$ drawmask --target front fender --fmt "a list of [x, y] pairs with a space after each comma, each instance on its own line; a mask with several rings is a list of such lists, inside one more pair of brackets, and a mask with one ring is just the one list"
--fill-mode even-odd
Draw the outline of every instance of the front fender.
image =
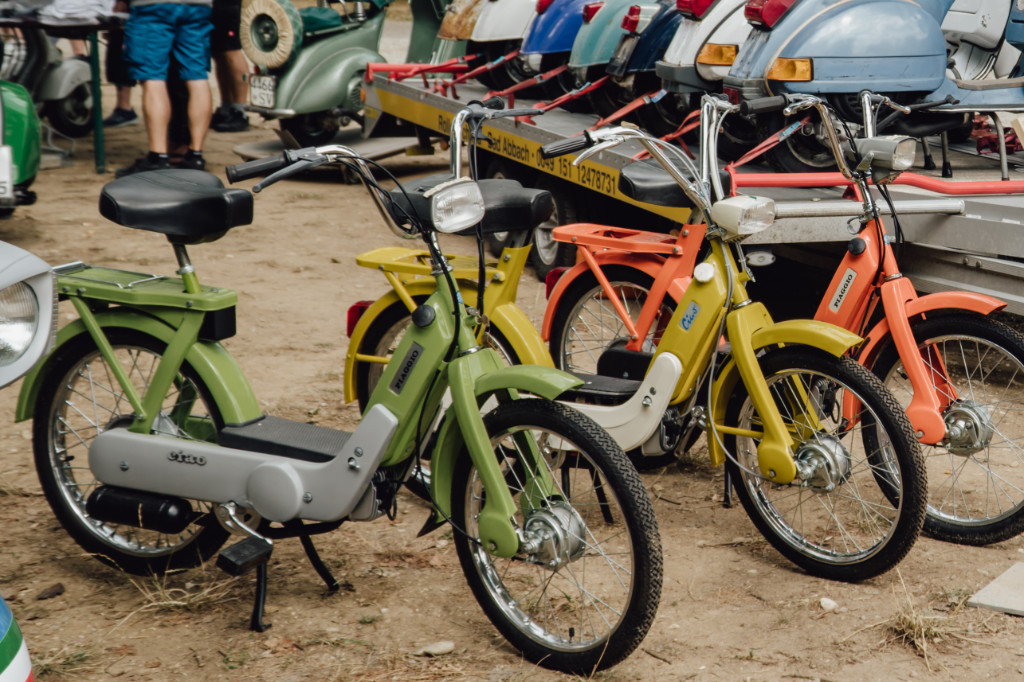
[[[1003, 301], [983, 294], [961, 291], [949, 291], [929, 294], [909, 301], [905, 304], [908, 320], [920, 315], [941, 311], [965, 311], [985, 315], [1002, 310], [1007, 304]], [[887, 319], [883, 317], [871, 330], [868, 334], [858, 356], [858, 361], [870, 368], [876, 356], [889, 341], [891, 333]]]
[[[242, 424], [257, 418], [263, 413], [245, 376], [235, 360], [221, 344], [214, 342], [197, 342], [188, 351], [185, 360], [196, 372], [210, 392], [225, 424]], [[26, 376], [19, 395], [15, 419], [21, 421], [32, 418], [41, 384], [50, 371], [52, 361], [63, 347], [74, 339], [88, 333], [82, 320], [76, 320], [59, 330], [54, 350]], [[95, 315], [96, 321], [104, 329], [121, 328], [145, 333], [167, 344], [172, 340], [175, 330], [166, 320], [137, 312], [111, 311]]]
[[[552, 400], [565, 391], [581, 385], [582, 381], [568, 374], [552, 368], [546, 368], [520, 365], [500, 368], [478, 377], [474, 389], [480, 405], [497, 392], [502, 392], [504, 399], [516, 399], [519, 392], [529, 393]], [[448, 415], [442, 424], [431, 460], [431, 482], [433, 498], [438, 511], [437, 519], [440, 521], [451, 514], [452, 481], [457, 460], [466, 445], [454, 415]]]
[[39, 88], [38, 99], [43, 101], [58, 100], [68, 96], [79, 85], [90, 82], [91, 78], [90, 67], [87, 63], [79, 59], [67, 59], [47, 72]]
[[[549, 340], [555, 312], [562, 304], [561, 299], [567, 289], [571, 286], [583, 275], [591, 271], [586, 261], [581, 261], [564, 273], [559, 279], [551, 292], [542, 324], [541, 335], [545, 342]], [[664, 265], [664, 260], [654, 255], [644, 254], [626, 254], [619, 252], [606, 252], [595, 255], [595, 259], [602, 268], [619, 265], [639, 270], [655, 280]], [[679, 301], [685, 292], [685, 284], [678, 279], [670, 283], [667, 294], [674, 301]]]
[[[771, 324], [754, 332], [751, 337], [751, 344], [755, 352], [780, 345], [803, 345], [817, 348], [837, 357], [841, 356], [851, 348], [861, 343], [862, 339], [855, 334], [832, 324], [810, 320], [791, 320]], [[721, 371], [712, 388], [712, 415], [724, 415], [736, 387], [740, 380], [740, 371], [731, 357]], [[717, 466], [725, 463], [725, 454], [720, 443], [716, 439], [709, 437], [708, 442], [710, 458], [713, 465]]]

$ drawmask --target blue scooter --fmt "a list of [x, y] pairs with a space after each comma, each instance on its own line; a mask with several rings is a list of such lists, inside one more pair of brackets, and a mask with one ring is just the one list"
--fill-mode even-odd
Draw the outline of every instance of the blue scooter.
[[[885, 95], [910, 108], [912, 113], [880, 121], [880, 130], [919, 137], [966, 127], [970, 112], [1024, 111], [1024, 96], [1020, 49], [1024, 47], [1024, 4], [1005, 0], [861, 0], [853, 3], [830, 0], [750, 0], [744, 12], [754, 27], [723, 85], [733, 100], [749, 100], [782, 93], [810, 93], [826, 97], [846, 121], [860, 121], [857, 93], [865, 88]], [[818, 123], [798, 128], [772, 151], [771, 162], [783, 171], [821, 170], [833, 164]], [[765, 134], [782, 128], [785, 122], [777, 113], [758, 122]]]
[[[563, 65], [567, 65], [575, 38], [583, 24], [583, 8], [591, 0], [537, 0], [536, 13], [524, 38], [520, 54], [533, 71], [545, 73]], [[546, 98], [554, 99], [574, 90], [578, 85], [572, 72], [567, 69], [556, 76], [541, 83], [540, 87]], [[576, 101], [568, 103], [567, 109], [586, 110], [586, 105]]]

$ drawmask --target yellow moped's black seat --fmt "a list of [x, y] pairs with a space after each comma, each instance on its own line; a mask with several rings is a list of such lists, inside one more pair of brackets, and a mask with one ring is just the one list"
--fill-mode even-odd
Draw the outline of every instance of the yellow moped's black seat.
[[253, 196], [248, 190], [224, 187], [219, 178], [205, 171], [186, 169], [167, 169], [134, 174], [109, 182], [102, 190], [99, 205], [101, 215], [120, 225], [165, 234], [170, 242], [177, 244], [194, 244], [213, 241], [224, 235], [230, 228], [251, 223], [253, 216]]

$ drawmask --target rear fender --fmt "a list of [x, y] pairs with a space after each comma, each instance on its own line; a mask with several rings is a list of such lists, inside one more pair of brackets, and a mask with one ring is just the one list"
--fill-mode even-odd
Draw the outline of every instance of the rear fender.
[[536, 15], [528, 29], [521, 49], [523, 54], [537, 54], [570, 53], [574, 40], [582, 25], [582, 7], [589, 0], [554, 0], [543, 14]]
[[343, 103], [354, 80], [360, 78], [368, 63], [385, 61], [376, 49], [385, 12], [381, 12], [366, 23], [381, 21], [376, 27], [367, 27], [349, 32], [338, 37], [331, 37], [303, 46], [298, 56], [289, 66], [287, 72], [278, 75], [275, 109], [293, 109], [298, 115], [329, 110]]
[[[262, 411], [247, 379], [235, 360], [221, 344], [214, 342], [198, 342], [193, 344], [184, 359], [197, 373], [209, 390], [225, 424], [242, 424], [262, 416]], [[82, 320], [76, 320], [59, 330], [54, 351], [26, 376], [19, 395], [15, 419], [21, 421], [32, 418], [41, 383], [50, 371], [52, 360], [65, 345], [81, 335], [88, 333]], [[104, 329], [121, 328], [149, 334], [169, 345], [176, 330], [169, 320], [132, 311], [111, 311], [95, 315], [96, 322]]]
[[480, 12], [472, 32], [471, 40], [478, 42], [500, 41], [521, 39], [525, 34], [535, 13], [536, 0], [500, 0], [486, 3]]
[[58, 100], [66, 97], [79, 85], [90, 82], [91, 76], [89, 64], [79, 59], [69, 59], [63, 61], [46, 73], [38, 93], [38, 99], [44, 101]]

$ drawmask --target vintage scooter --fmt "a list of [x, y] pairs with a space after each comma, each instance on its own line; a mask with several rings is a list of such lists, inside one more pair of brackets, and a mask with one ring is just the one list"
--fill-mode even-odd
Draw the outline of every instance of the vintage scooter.
[[0, 78], [22, 85], [30, 92], [40, 111], [58, 133], [73, 138], [84, 137], [93, 131], [93, 103], [89, 63], [80, 59], [66, 59], [42, 28], [14, 28], [3, 30], [3, 55]]
[[2, 135], [0, 139], [0, 218], [10, 216], [18, 205], [33, 204], [37, 195], [29, 189], [38, 173], [41, 155], [40, 124], [35, 105], [29, 92], [20, 84], [0, 80], [0, 131]]
[[[256, 68], [249, 80], [250, 103], [246, 108], [268, 119], [279, 119], [282, 131], [290, 134], [298, 146], [322, 145], [331, 140], [339, 129], [353, 120], [361, 122], [363, 80], [367, 63], [385, 61], [379, 49], [387, 7], [392, 0], [358, 1], [350, 4], [340, 3], [341, 12], [337, 11], [325, 0], [319, 0], [316, 6], [299, 10], [288, 0], [247, 0], [242, 9], [240, 35], [243, 51]], [[412, 30], [406, 62], [429, 62], [434, 54], [436, 37], [444, 12], [445, 3], [435, 3], [430, 0], [411, 0]], [[456, 49], [465, 51], [461, 42]]]
[[[589, 0], [538, 0], [535, 15], [524, 38], [520, 52], [531, 69], [543, 73], [568, 65], [568, 61], [576, 36], [583, 25], [584, 9]], [[540, 86], [546, 97], [553, 99], [575, 90], [579, 85], [571, 72], [567, 68], [555, 77], [545, 80]], [[573, 110], [583, 110], [589, 108], [577, 99], [566, 103], [565, 108]]]
[[[933, 0], [917, 3], [887, 0], [836, 3], [831, 0], [749, 0], [744, 11], [753, 28], [724, 84], [732, 100], [748, 100], [781, 93], [804, 93], [824, 96], [845, 121], [860, 121], [857, 93], [865, 88], [883, 94], [911, 108], [910, 115], [895, 115], [880, 123], [880, 131], [921, 137], [965, 126], [965, 117], [973, 112], [1024, 111], [1024, 95], [1019, 48], [1024, 47], [1024, 5], [1003, 0]], [[773, 150], [770, 159], [779, 169], [794, 171], [819, 170], [834, 165], [819, 122], [802, 125]], [[758, 119], [766, 133], [782, 128], [786, 121], [777, 113]], [[855, 40], [834, 40], [839, 34], [858, 36]]]
[[480, 73], [476, 79], [493, 90], [504, 90], [537, 74], [517, 52], [535, 14], [536, 0], [454, 0], [447, 8], [438, 33], [438, 40], [463, 42], [465, 54], [478, 55], [478, 63], [493, 64], [493, 68]]

